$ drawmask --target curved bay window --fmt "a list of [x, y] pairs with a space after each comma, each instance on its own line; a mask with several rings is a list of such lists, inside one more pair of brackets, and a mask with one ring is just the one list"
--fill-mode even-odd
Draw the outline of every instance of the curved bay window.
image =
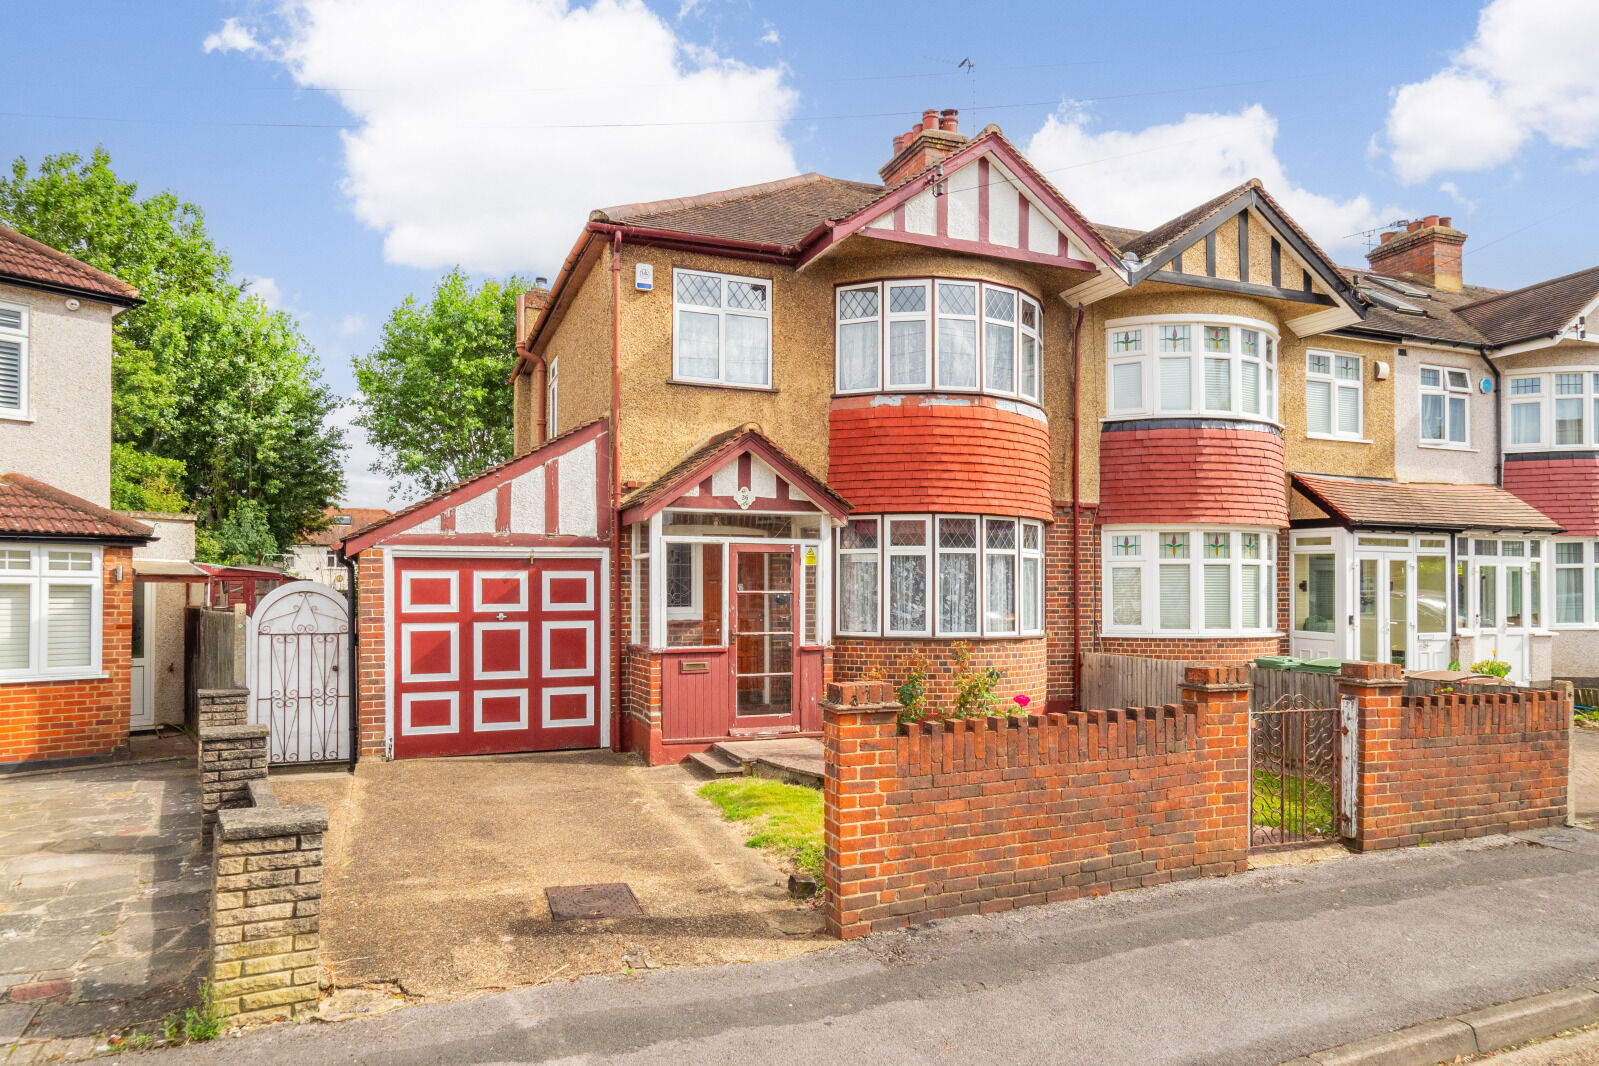
[[1230, 316], [1153, 316], [1145, 318], [1113, 320], [1107, 324], [1107, 416], [1115, 419], [1177, 415], [1245, 417], [1275, 422], [1278, 418], [1277, 333], [1268, 323]]
[[1044, 532], [1042, 523], [1013, 517], [958, 515], [891, 515], [851, 519], [838, 535], [837, 633], [842, 636], [889, 636], [969, 638], [1042, 635], [1043, 631], [1043, 566]]
[[1041, 304], [1026, 293], [1011, 287], [960, 279], [920, 278], [843, 285], [836, 290], [836, 388], [839, 393], [930, 390], [976, 392], [1042, 403]]

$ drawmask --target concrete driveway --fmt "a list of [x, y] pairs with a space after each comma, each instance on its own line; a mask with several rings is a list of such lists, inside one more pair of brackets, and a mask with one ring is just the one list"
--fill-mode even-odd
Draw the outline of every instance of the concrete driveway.
[[68, 1041], [50, 1053], [80, 1054], [93, 1035], [138, 1027], [149, 1033], [163, 1016], [195, 1002], [208, 940], [210, 855], [202, 848], [197, 773], [192, 761], [172, 761], [0, 778], [0, 1053], [14, 1039]]
[[1599, 829], [1599, 730], [1575, 729], [1573, 735], [1573, 756], [1571, 770], [1574, 795], [1573, 810], [1573, 821], [1594, 829]]
[[[701, 782], [679, 767], [648, 768], [608, 751], [360, 763], [357, 773], [273, 774], [275, 788], [282, 803], [326, 803], [331, 823], [325, 849], [322, 955], [336, 988], [376, 985], [430, 1000], [634, 969], [706, 965], [785, 958], [826, 945], [818, 909], [788, 900], [783, 876], [724, 822], [713, 806], [692, 793]], [[628, 883], [644, 912], [642, 917], [552, 922], [544, 888], [613, 882]]]

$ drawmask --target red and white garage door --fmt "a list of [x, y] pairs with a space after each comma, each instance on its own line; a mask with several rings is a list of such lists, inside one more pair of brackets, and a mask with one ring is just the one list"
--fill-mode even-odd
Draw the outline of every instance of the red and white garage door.
[[526, 556], [505, 558], [396, 558], [394, 568], [394, 624], [390, 657], [391, 669], [393, 755], [397, 758], [553, 750], [601, 746], [603, 740], [605, 655], [603, 568], [600, 557], [541, 559], [531, 565]]

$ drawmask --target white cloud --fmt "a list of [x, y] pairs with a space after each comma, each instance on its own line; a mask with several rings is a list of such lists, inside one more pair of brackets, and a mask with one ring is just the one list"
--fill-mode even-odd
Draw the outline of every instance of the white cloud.
[[771, 23], [767, 22], [762, 24], [765, 31], [762, 36], [758, 39], [758, 43], [773, 45], [780, 43], [780, 33]]
[[1475, 36], [1447, 67], [1425, 80], [1394, 89], [1385, 132], [1397, 177], [1410, 184], [1442, 172], [1492, 169], [1511, 160], [1533, 135], [1540, 135], [1557, 147], [1586, 153], [1581, 164], [1592, 164], [1592, 152], [1599, 147], [1599, 65], [1594, 62], [1594, 42], [1599, 39], [1599, 5], [1587, 0], [1494, 0], [1481, 10]]
[[1254, 176], [1327, 251], [1358, 249], [1360, 242], [1346, 236], [1396, 216], [1392, 207], [1378, 212], [1364, 194], [1344, 199], [1316, 193], [1292, 182], [1276, 152], [1277, 120], [1257, 103], [1234, 113], [1198, 113], [1185, 115], [1180, 121], [1133, 131], [1095, 130], [1085, 109], [1068, 101], [1032, 136], [1025, 153], [1076, 206], [1096, 222], [1149, 229]]
[[585, 8], [556, 0], [282, 0], [271, 27], [250, 27], [275, 42], [273, 55], [302, 86], [332, 90], [359, 125], [344, 135], [345, 190], [359, 219], [385, 235], [385, 258], [393, 264], [434, 269], [454, 265], [492, 273], [547, 267], [561, 260], [592, 207], [700, 192], [786, 176], [796, 170], [792, 149], [780, 133], [798, 98], [779, 67], [752, 67], [688, 45], [640, 0], [597, 0]]
[[286, 302], [279, 286], [274, 277], [245, 275], [240, 278], [240, 282], [250, 294], [258, 297], [268, 309], [274, 311], [287, 310]]
[[265, 51], [251, 30], [241, 24], [239, 19], [230, 17], [224, 20], [220, 28], [206, 37], [202, 43], [203, 50], [207, 53], [218, 51], [225, 53], [237, 51], [252, 54]]
[[1452, 181], [1445, 181], [1439, 184], [1439, 190], [1449, 197], [1458, 205], [1465, 208], [1468, 214], [1473, 213], [1477, 205], [1476, 201], [1466, 197], [1457, 184]]
[[339, 337], [347, 338], [362, 333], [367, 329], [368, 321], [364, 314], [357, 313], [344, 316], [339, 325]]
[[377, 449], [370, 441], [364, 429], [352, 421], [357, 412], [353, 401], [347, 401], [328, 415], [327, 424], [344, 430], [347, 449], [344, 455], [344, 468], [346, 488], [340, 504], [350, 507], [391, 507], [391, 492], [395, 486], [386, 478], [371, 471], [371, 466], [378, 456]]

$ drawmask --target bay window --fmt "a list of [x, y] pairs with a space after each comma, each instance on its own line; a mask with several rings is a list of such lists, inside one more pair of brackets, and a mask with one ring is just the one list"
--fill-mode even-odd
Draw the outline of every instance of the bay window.
[[913, 390], [976, 391], [1042, 403], [1041, 305], [1021, 290], [983, 282], [928, 278], [841, 285], [836, 292], [836, 387], [840, 393]]
[[1275, 631], [1275, 573], [1276, 533], [1265, 530], [1230, 528], [1180, 529], [1124, 529], [1112, 527], [1103, 530], [1103, 586], [1109, 594], [1103, 628], [1105, 635], [1202, 635], [1219, 636], [1258, 635]]
[[1554, 625], [1559, 626], [1599, 627], [1599, 541], [1587, 541], [1561, 538], [1554, 541]]
[[99, 548], [61, 548], [21, 545], [0, 545], [0, 679], [79, 677], [96, 675], [100, 667], [101, 569]]
[[1425, 445], [1467, 445], [1469, 438], [1468, 430], [1469, 400], [1471, 390], [1470, 375], [1463, 369], [1424, 365], [1419, 368], [1420, 396], [1420, 442]]
[[858, 636], [987, 637], [1041, 634], [1043, 630], [1043, 524], [1018, 518], [947, 515], [891, 515], [852, 519], [840, 534], [838, 552], [838, 634]]
[[1307, 432], [1310, 437], [1352, 440], [1361, 440], [1363, 432], [1363, 386], [1362, 361], [1361, 357], [1334, 352], [1313, 350], [1306, 354], [1306, 410]]
[[1277, 335], [1266, 323], [1226, 316], [1197, 319], [1157, 316], [1142, 321], [1116, 320], [1109, 323], [1107, 338], [1108, 374], [1107, 413], [1112, 417], [1143, 417], [1167, 415], [1215, 415], [1277, 420]]
[[1599, 372], [1581, 369], [1525, 373], [1507, 377], [1505, 403], [1508, 409], [1509, 437], [1507, 448], [1525, 451], [1544, 449], [1588, 449], [1599, 447]]
[[686, 382], [761, 388], [771, 387], [771, 284], [768, 280], [680, 269], [674, 269], [673, 379]]

